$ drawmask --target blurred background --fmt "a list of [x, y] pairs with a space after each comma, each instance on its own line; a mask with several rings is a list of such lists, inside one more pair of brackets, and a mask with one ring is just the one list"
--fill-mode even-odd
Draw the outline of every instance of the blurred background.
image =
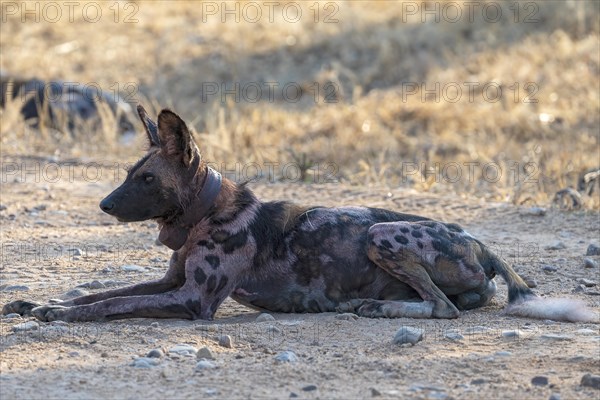
[[[170, 107], [187, 120], [206, 159], [217, 163], [266, 165], [296, 163], [305, 173], [300, 181], [310, 184], [311, 169], [327, 169], [328, 184], [404, 186], [423, 191], [449, 192], [518, 204], [551, 204], [562, 189], [571, 188], [571, 207], [578, 201], [586, 208], [600, 208], [598, 185], [600, 118], [600, 13], [597, 1], [483, 1], [473, 2], [431, 1], [281, 1], [274, 2], [252, 1], [125, 1], [103, 2], [2, 2], [0, 37], [0, 65], [2, 81], [1, 138], [2, 156], [44, 156], [113, 161], [137, 159], [143, 152], [144, 136], [128, 137], [130, 130], [142, 131], [133, 110], [141, 102], [154, 116], [162, 107]], [[89, 88], [102, 91], [92, 104], [36, 101], [38, 112], [28, 116], [23, 107], [38, 94], [26, 84], [37, 78], [48, 94], [49, 82], [81, 99]], [[96, 117], [94, 124], [84, 123], [90, 113]], [[44, 113], [49, 107], [54, 114], [49, 119]]]

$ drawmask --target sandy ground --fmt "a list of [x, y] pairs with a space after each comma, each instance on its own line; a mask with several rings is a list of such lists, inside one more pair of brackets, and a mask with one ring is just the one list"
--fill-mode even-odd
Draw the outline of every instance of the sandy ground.
[[[212, 322], [198, 321], [134, 319], [102, 323], [41, 323], [29, 331], [15, 331], [15, 326], [32, 319], [0, 319], [0, 395], [1, 399], [150, 398], [307, 398], [312, 399], [399, 398], [441, 398], [599, 399], [600, 390], [579, 385], [585, 373], [600, 374], [600, 334], [598, 324], [577, 324], [530, 320], [501, 315], [506, 299], [506, 286], [499, 280], [499, 293], [490, 306], [463, 313], [458, 320], [365, 319], [341, 320], [334, 314], [273, 314], [275, 321], [255, 322], [258, 313], [228, 299]], [[167, 248], [155, 244], [157, 229], [154, 223], [121, 224], [98, 210], [98, 201], [118, 184], [110, 170], [102, 169], [102, 176], [82, 179], [83, 166], [61, 167], [62, 176], [56, 180], [56, 165], [4, 158], [1, 189], [2, 262], [0, 270], [0, 304], [22, 298], [39, 301], [60, 297], [82, 284], [98, 281], [114, 286], [147, 280], [163, 275], [170, 254]], [[591, 212], [564, 212], [549, 208], [544, 216], [530, 215], [527, 209], [444, 194], [423, 194], [401, 189], [362, 188], [340, 185], [254, 184], [255, 191], [264, 199], [286, 198], [305, 203], [329, 205], [354, 204], [382, 207], [460, 223], [514, 264], [521, 275], [537, 282], [536, 293], [545, 296], [573, 296], [599, 310], [599, 267], [584, 268], [585, 256], [587, 246], [598, 243], [599, 215]], [[216, 368], [196, 371], [197, 357], [167, 351], [179, 344], [210, 348]], [[401, 325], [423, 328], [425, 338], [415, 345], [396, 345], [391, 341]], [[164, 349], [165, 355], [147, 369], [130, 365], [153, 349]], [[278, 353], [290, 350], [298, 356], [296, 362], [277, 362]], [[229, 335], [234, 345], [230, 348], [218, 345], [218, 336]], [[503, 337], [502, 331], [521, 329], [520, 337]], [[531, 380], [538, 375], [548, 378], [548, 384], [534, 385]], [[464, 337], [453, 341], [444, 336], [453, 329]], [[27, 173], [13, 172], [13, 166], [34, 168]], [[579, 283], [582, 277], [590, 281], [587, 288]], [[126, 272], [122, 266], [144, 267]], [[90, 292], [103, 289], [78, 288]], [[546, 248], [561, 243], [556, 250]]]

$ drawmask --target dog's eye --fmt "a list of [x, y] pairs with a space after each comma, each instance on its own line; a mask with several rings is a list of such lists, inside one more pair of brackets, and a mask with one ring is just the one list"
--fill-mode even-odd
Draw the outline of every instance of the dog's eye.
[[151, 174], [147, 173], [142, 176], [142, 177], [146, 183], [150, 183], [153, 182], [154, 178], [155, 177]]

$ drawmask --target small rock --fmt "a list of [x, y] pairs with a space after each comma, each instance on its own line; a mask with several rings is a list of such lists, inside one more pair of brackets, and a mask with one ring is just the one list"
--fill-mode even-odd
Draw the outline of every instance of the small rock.
[[198, 325], [194, 328], [197, 330], [208, 332], [217, 332], [218, 330], [218, 326], [214, 324], [204, 325], [203, 323], [202, 325]]
[[298, 361], [298, 358], [294, 352], [290, 351], [284, 351], [279, 353], [275, 356], [275, 360], [279, 362], [287, 362], [294, 363]]
[[162, 358], [164, 355], [163, 351], [160, 349], [154, 349], [150, 351], [149, 351], [146, 356], [148, 358]]
[[82, 256], [83, 254], [82, 250], [78, 248], [71, 248], [67, 250], [68, 252], [72, 253], [73, 256]]
[[223, 347], [230, 348], [234, 347], [233, 346], [232, 340], [231, 336], [227, 335], [220, 335], [218, 339], [218, 344]]
[[475, 378], [477, 379], [473, 379], [471, 382], [472, 385], [478, 385], [483, 384], [487, 382], [484, 378]]
[[546, 251], [547, 250], [561, 250], [566, 248], [565, 244], [564, 243], [559, 241], [551, 245], [544, 247]]
[[198, 371], [209, 369], [214, 369], [217, 367], [216, 366], [213, 362], [206, 360], [199, 360], [196, 365], [195, 370]]
[[423, 339], [423, 331], [424, 330], [408, 326], [402, 326], [398, 331], [395, 336], [393, 342], [396, 344], [402, 344], [409, 343], [414, 345], [415, 344]]
[[372, 397], [376, 397], [381, 396], [381, 392], [374, 388], [370, 388], [371, 394]]
[[138, 368], [151, 368], [160, 364], [160, 362], [158, 359], [154, 358], [142, 357], [140, 357], [136, 359], [129, 365]]
[[23, 285], [7, 285], [9, 286], [5, 286], [1, 291], [5, 292], [14, 291], [28, 291], [31, 289], [27, 286]]
[[0, 211], [3, 211], [7, 209], [7, 207], [5, 205], [1, 204], [0, 205]]
[[505, 357], [509, 357], [513, 354], [511, 352], [507, 351], [499, 351], [494, 354], [497, 356]]
[[535, 278], [524, 278], [525, 283], [526, 283], [529, 288], [535, 288], [538, 286], [537, 282]]
[[598, 332], [592, 329], [583, 328], [577, 330], [577, 333], [583, 335], [594, 335], [598, 334]]
[[29, 322], [24, 322], [13, 326], [12, 329], [15, 332], [23, 332], [27, 331], [38, 330], [39, 329], [39, 325], [37, 322], [33, 321], [27, 321]]
[[501, 336], [504, 338], [518, 338], [523, 336], [524, 334], [524, 332], [518, 329], [514, 330], [508, 330], [502, 331]]
[[296, 398], [299, 396], [294, 392], [290, 392], [289, 398]]
[[282, 332], [282, 330], [276, 326], [275, 326], [272, 325], [267, 328], [267, 332], [272, 333], [278, 334]]
[[199, 349], [196, 355], [197, 359], [199, 359], [214, 360], [216, 358], [214, 356], [208, 347], [207, 348], [206, 346]]
[[74, 298], [87, 295], [90, 293], [85, 290], [76, 288], [65, 293], [60, 297], [63, 299], [67, 299]]
[[461, 334], [457, 332], [448, 332], [443, 336], [447, 339], [455, 341], [460, 341], [464, 339], [464, 336]]
[[593, 281], [588, 279], [583, 278], [578, 281], [578, 282], [582, 284], [587, 287], [591, 287], [596, 286], [597, 283]]
[[600, 255], [600, 247], [593, 244], [590, 244], [588, 247], [585, 255], [588, 256], [596, 256]]
[[312, 391], [317, 390], [317, 386], [315, 385], [307, 385], [302, 388], [303, 391]]
[[575, 293], [582, 293], [586, 292], [586, 287], [582, 284], [580, 284], [575, 287], [572, 292]]
[[1, 316], [0, 317], [2, 319], [21, 319], [21, 315], [17, 313], [11, 313]]
[[547, 273], [553, 273], [557, 271], [557, 267], [550, 265], [543, 265], [542, 268], [543, 271]]
[[275, 319], [271, 314], [267, 313], [260, 313], [262, 314], [258, 315], [255, 321], [258, 322], [264, 322], [271, 321], [275, 321]]
[[573, 337], [569, 335], [565, 335], [546, 333], [548, 334], [543, 334], [539, 337], [542, 339], [554, 341], [569, 341], [573, 340]]
[[341, 314], [337, 314], [335, 317], [336, 319], [350, 321], [354, 321], [358, 319], [358, 315], [351, 313], [343, 313]]
[[583, 376], [581, 380], [581, 386], [590, 387], [597, 389], [600, 389], [600, 376], [596, 375], [593, 375], [589, 373]]
[[169, 353], [171, 353], [185, 356], [196, 355], [197, 351], [197, 349], [190, 345], [184, 344], [178, 344], [168, 350]]
[[122, 268], [121, 269], [126, 272], [144, 272], [145, 270], [145, 268], [140, 266], [134, 265], [124, 265], [120, 267]]
[[103, 283], [97, 280], [94, 281], [85, 283], [76, 286], [76, 288], [97, 289], [101, 289], [107, 287]]
[[153, 322], [149, 325], [153, 328], [158, 328], [160, 324], [158, 323], [160, 322], [155, 321]]
[[598, 268], [598, 263], [594, 260], [590, 258], [585, 258], [584, 261], [584, 268]]
[[520, 214], [522, 215], [529, 216], [542, 216], [546, 215], [546, 209], [541, 207], [531, 207], [531, 208], [520, 210]]
[[537, 386], [544, 386], [548, 385], [548, 378], [545, 376], [535, 376], [531, 381], [532, 385]]
[[560, 394], [556, 393], [552, 393], [549, 398], [548, 400], [561, 400], [561, 398]]

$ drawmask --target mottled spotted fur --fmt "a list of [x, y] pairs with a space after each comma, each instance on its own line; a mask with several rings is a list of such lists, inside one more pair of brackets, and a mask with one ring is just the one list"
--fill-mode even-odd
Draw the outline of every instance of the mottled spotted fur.
[[[4, 307], [4, 312], [31, 313], [42, 320], [90, 321], [137, 317], [162, 318], [212, 319], [223, 300], [229, 296], [240, 303], [259, 310], [290, 313], [346, 311], [369, 317], [457, 318], [460, 311], [486, 305], [496, 292], [494, 277], [499, 274], [508, 284], [510, 310], [515, 314], [572, 321], [591, 320], [594, 316], [582, 305], [566, 300], [557, 307], [546, 308], [508, 264], [457, 225], [432, 221], [422, 217], [367, 207], [301, 207], [286, 201], [260, 202], [249, 188], [214, 175], [203, 161], [184, 122], [170, 110], [162, 110], [156, 124], [140, 109], [151, 146], [148, 152], [129, 172], [125, 182], [100, 203], [103, 210], [123, 221], [157, 220], [162, 227], [160, 238], [175, 249], [166, 275], [158, 280], [43, 306], [21, 301], [12, 302]], [[203, 190], [209, 183], [217, 187], [217, 192]], [[197, 215], [198, 208], [207, 210]]]

